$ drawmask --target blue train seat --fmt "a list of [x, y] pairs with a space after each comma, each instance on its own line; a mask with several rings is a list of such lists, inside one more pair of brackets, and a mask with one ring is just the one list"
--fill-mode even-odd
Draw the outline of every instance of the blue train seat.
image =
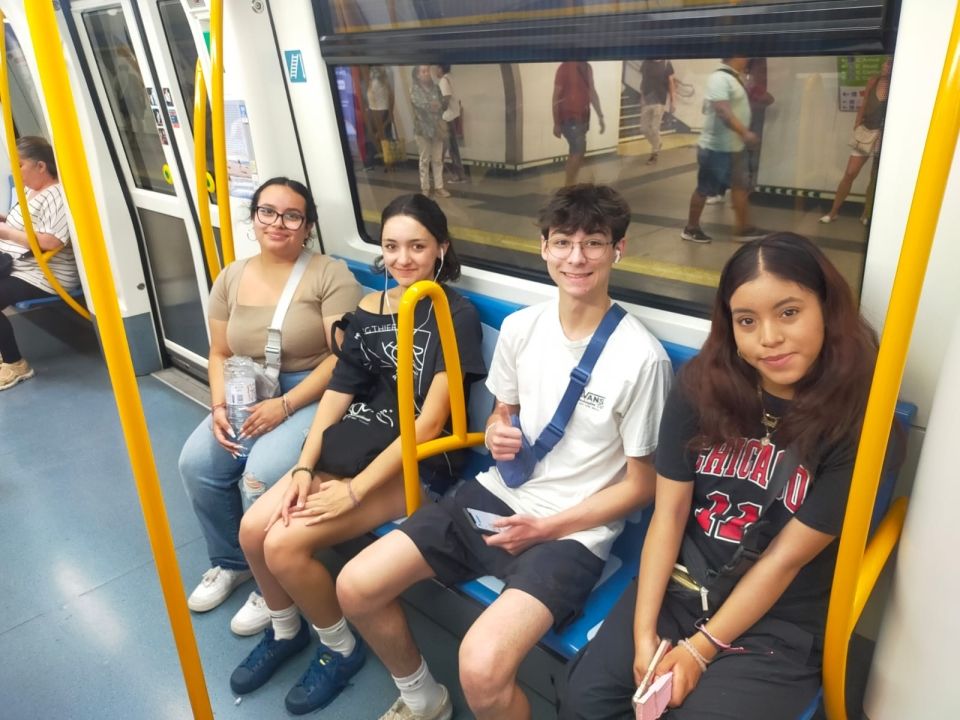
[[[58, 295], [22, 301], [14, 303], [13, 307], [20, 311], [25, 311], [52, 304], [62, 303], [63, 301]], [[70, 296], [78, 300], [83, 300], [84, 297], [82, 288], [79, 287], [69, 292]]]
[[[559, 634], [552, 629], [539, 643], [562, 658], [570, 659], [591, 639], [618, 598], [637, 574], [641, 549], [652, 512], [651, 506], [628, 517], [623, 531], [614, 544], [605, 568], [588, 600], [580, 617]], [[476, 305], [483, 329], [483, 353], [488, 368], [503, 318], [524, 306], [461, 289], [462, 294]], [[458, 585], [458, 591], [484, 606], [490, 605], [504, 588], [501, 580], [488, 576]], [[468, 412], [470, 428], [481, 427], [488, 416], [493, 402], [492, 397], [481, 382], [471, 389]], [[873, 520], [874, 525], [883, 515], [891, 503], [895, 481], [895, 473], [889, 471], [884, 474], [878, 494]], [[354, 261], [346, 260], [360, 284], [368, 288], [382, 288], [383, 279], [370, 268]], [[662, 342], [675, 371], [696, 354], [696, 349], [669, 342]], [[463, 476], [469, 479], [491, 464], [488, 454], [482, 449], [472, 449]], [[916, 413], [916, 406], [901, 401], [897, 407], [897, 418], [907, 429]], [[402, 520], [385, 523], [374, 531], [374, 536], [382, 536], [399, 526]], [[820, 697], [819, 693], [800, 720], [809, 720], [818, 707]]]

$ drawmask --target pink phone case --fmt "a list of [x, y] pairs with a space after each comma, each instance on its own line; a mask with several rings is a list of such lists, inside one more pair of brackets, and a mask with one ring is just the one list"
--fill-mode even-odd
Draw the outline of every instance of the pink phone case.
[[641, 697], [634, 702], [636, 716], [636, 720], [657, 720], [666, 710], [672, 694], [672, 672], [668, 672], [655, 680]]

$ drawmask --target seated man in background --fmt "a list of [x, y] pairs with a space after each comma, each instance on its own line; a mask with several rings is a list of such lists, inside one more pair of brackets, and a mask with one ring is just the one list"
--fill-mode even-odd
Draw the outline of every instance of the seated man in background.
[[[414, 641], [397, 598], [411, 584], [433, 577], [448, 585], [491, 574], [505, 580], [505, 591], [479, 616], [460, 646], [460, 680], [469, 705], [478, 719], [530, 718], [530, 704], [515, 682], [518, 665], [551, 626], [562, 628], [580, 613], [627, 514], [652, 500], [656, 473], [652, 464], [661, 413], [673, 372], [662, 347], [637, 319], [627, 314], [613, 330], [575, 407], [561, 439], [521, 484], [507, 482], [495, 466], [449, 496], [416, 512], [401, 527], [362, 551], [340, 572], [338, 593], [343, 609], [393, 675], [401, 696], [382, 719], [445, 720], [453, 715], [449, 692], [432, 677]], [[508, 463], [521, 451], [521, 434], [536, 439], [557, 410], [572, 373], [611, 305], [608, 289], [612, 267], [624, 251], [630, 209], [613, 188], [583, 184], [559, 189], [540, 215], [542, 257], [559, 291], [559, 298], [520, 310], [504, 320], [486, 384], [498, 401], [487, 423], [486, 444], [495, 460]], [[467, 520], [466, 508], [497, 514], [495, 534], [483, 535]]]

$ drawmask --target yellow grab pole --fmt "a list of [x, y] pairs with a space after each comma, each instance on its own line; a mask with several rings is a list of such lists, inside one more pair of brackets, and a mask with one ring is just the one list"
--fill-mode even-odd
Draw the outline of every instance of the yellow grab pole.
[[226, 143], [224, 109], [223, 74], [223, 32], [223, 0], [211, 0], [210, 10], [211, 95], [212, 125], [217, 204], [219, 211], [221, 246], [224, 266], [233, 262], [235, 258], [226, 156]]
[[[442, 287], [433, 281], [420, 281], [409, 287], [401, 298], [398, 319], [397, 383], [399, 419], [405, 492], [408, 516], [417, 510], [421, 500], [418, 466], [418, 460], [443, 452], [462, 448], [481, 443], [483, 439], [483, 433], [468, 433], [463, 380], [456, 337], [448, 301]], [[432, 299], [448, 381], [452, 436], [433, 440], [418, 446], [416, 438], [414, 396], [414, 314], [417, 303], [424, 298]]]
[[215, 281], [222, 268], [214, 241], [210, 209], [209, 191], [207, 187], [206, 154], [206, 109], [207, 103], [206, 86], [201, 62], [198, 58], [196, 65], [193, 126], [194, 133], [195, 182], [197, 190], [197, 205], [199, 213], [201, 237], [211, 281]]
[[854, 626], [857, 588], [874, 501], [917, 308], [960, 126], [960, 11], [958, 7], [949, 41], [942, 75], [927, 135], [885, 323], [873, 382], [868, 402], [843, 525], [827, 620], [824, 654], [824, 702], [829, 720], [846, 720], [845, 689], [848, 643]]
[[62, 250], [65, 246], [48, 251], [43, 251], [37, 240], [30, 213], [19, 165], [19, 154], [16, 144], [10, 97], [5, 33], [4, 28], [5, 16], [0, 10], [0, 104], [3, 108], [3, 117], [5, 133], [11, 165], [11, 171], [24, 225], [24, 230], [31, 250], [41, 271], [54, 290], [70, 307], [87, 320], [91, 319], [89, 311], [81, 305], [67, 292], [48, 266], [48, 260]]
[[97, 318], [97, 322], [143, 513], [194, 716], [203, 720], [213, 717], [178, 568], [174, 546], [165, 510], [137, 385], [130, 358], [94, 194], [85, 170], [88, 165], [76, 115], [74, 102], [53, 5], [45, 0], [32, 0], [26, 3], [26, 14], [34, 48], [44, 48], [36, 57], [45, 98], [57, 98], [49, 107], [53, 135], [59, 148], [64, 184], [73, 213]]

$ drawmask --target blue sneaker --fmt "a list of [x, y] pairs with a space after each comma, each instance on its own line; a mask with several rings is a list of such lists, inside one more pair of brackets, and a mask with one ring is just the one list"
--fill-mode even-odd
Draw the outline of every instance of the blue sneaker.
[[239, 695], [245, 694], [257, 689], [267, 682], [283, 663], [310, 644], [309, 624], [301, 618], [300, 628], [294, 638], [287, 640], [275, 640], [273, 627], [268, 627], [259, 643], [232, 673], [230, 683], [233, 692]]
[[357, 644], [353, 652], [346, 657], [321, 644], [307, 669], [296, 685], [290, 690], [285, 699], [286, 708], [291, 714], [302, 715], [327, 706], [349, 683], [348, 681], [362, 668], [366, 658], [366, 652], [361, 638], [357, 635]]

